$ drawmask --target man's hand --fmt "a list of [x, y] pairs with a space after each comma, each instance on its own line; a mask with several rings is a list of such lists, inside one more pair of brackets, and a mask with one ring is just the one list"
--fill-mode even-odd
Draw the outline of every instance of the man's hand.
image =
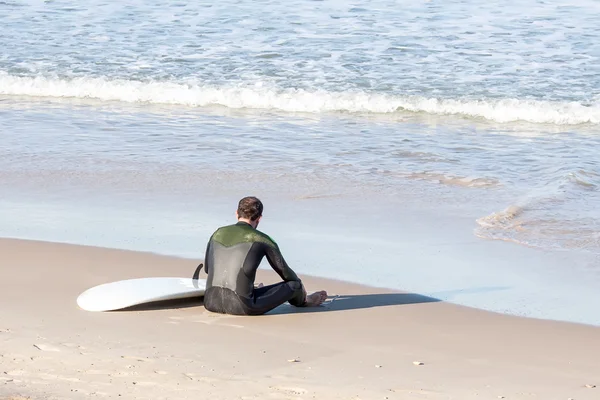
[[305, 303], [307, 300], [307, 292], [305, 286], [302, 284], [301, 283], [302, 287], [303, 295]]

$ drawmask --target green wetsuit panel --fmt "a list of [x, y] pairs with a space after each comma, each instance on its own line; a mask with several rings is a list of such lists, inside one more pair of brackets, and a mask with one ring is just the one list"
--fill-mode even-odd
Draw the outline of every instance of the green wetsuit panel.
[[276, 243], [267, 235], [244, 222], [239, 222], [235, 224], [219, 228], [212, 236], [207, 246], [205, 260], [205, 270], [208, 275], [207, 284], [207, 290], [212, 287], [219, 287], [231, 290], [239, 296], [246, 298], [252, 298], [256, 273], [262, 259], [266, 257], [271, 266], [285, 282], [300, 280], [293, 270], [286, 263]]

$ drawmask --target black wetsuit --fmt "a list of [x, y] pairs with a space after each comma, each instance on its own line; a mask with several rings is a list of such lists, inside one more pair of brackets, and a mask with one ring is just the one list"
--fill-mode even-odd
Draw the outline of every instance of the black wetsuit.
[[[301, 280], [286, 263], [276, 243], [267, 235], [253, 228], [249, 223], [239, 222], [235, 224], [219, 228], [211, 237], [207, 245], [204, 265], [205, 271], [208, 275], [204, 300], [204, 306], [208, 311], [238, 315], [261, 315], [288, 301], [290, 304], [301, 307], [305, 305], [305, 297]], [[259, 288], [254, 287], [255, 276], [260, 263], [265, 255], [272, 268], [282, 277], [283, 282]]]

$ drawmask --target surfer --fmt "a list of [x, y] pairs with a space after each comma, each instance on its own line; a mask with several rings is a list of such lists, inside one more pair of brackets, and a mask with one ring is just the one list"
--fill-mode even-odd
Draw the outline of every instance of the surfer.
[[[239, 202], [236, 216], [239, 221], [235, 224], [221, 227], [214, 232], [207, 245], [204, 266], [205, 272], [208, 274], [204, 299], [204, 305], [207, 310], [214, 312], [238, 315], [261, 315], [286, 302], [298, 307], [313, 307], [322, 304], [328, 296], [324, 290], [308, 295], [302, 282], [296, 274], [286, 263], [276, 242], [267, 235], [256, 229], [262, 217], [263, 205], [257, 197], [244, 197]], [[255, 287], [254, 283], [257, 270], [261, 261], [265, 255], [271, 266], [284, 281], [272, 285]]]

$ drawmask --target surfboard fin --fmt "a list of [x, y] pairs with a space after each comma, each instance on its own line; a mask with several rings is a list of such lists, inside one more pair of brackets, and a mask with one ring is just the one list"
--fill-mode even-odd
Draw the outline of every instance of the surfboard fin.
[[199, 279], [199, 275], [200, 271], [203, 267], [203, 263], [200, 263], [196, 269], [193, 275], [192, 279], [196, 280]]

